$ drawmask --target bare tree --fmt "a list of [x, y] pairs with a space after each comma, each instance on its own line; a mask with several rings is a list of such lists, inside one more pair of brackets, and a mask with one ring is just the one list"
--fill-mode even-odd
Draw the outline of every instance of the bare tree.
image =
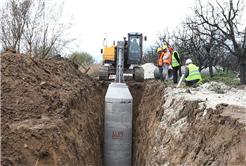
[[150, 47], [149, 49], [145, 51], [143, 58], [143, 62], [146, 63], [154, 63], [152, 64], [156, 65], [159, 55], [157, 52], [157, 47], [155, 46], [150, 46]]
[[237, 58], [236, 56], [232, 56], [230, 52], [228, 50], [222, 49], [221, 50], [222, 53], [220, 54], [224, 56], [220, 56], [219, 61], [220, 66], [222, 66], [223, 70], [223, 72], [227, 72], [227, 74], [230, 69], [232, 71], [230, 72], [237, 73], [238, 69], [239, 71], [239, 67], [238, 63]]
[[202, 65], [202, 58], [204, 54], [202, 51], [202, 44], [200, 38], [199, 40], [199, 36], [192, 32], [192, 30], [184, 26], [182, 27], [184, 28], [176, 30], [178, 31], [175, 34], [175, 40], [174, 44], [177, 48], [182, 56], [180, 57], [182, 57], [181, 61], [184, 62], [185, 62], [186, 59], [191, 58], [194, 63], [200, 66]]
[[[191, 45], [188, 46], [193, 50], [196, 55], [192, 57], [197, 60], [199, 63], [200, 70], [202, 69], [201, 67], [203, 64], [203, 60], [207, 59], [209, 63], [209, 67], [210, 77], [213, 77], [214, 74], [212, 68], [218, 61], [218, 57], [217, 55], [221, 52], [219, 51], [222, 47], [221, 43], [225, 42], [226, 38], [224, 36], [223, 39], [217, 30], [213, 27], [205, 24], [200, 24], [200, 19], [196, 15], [192, 15], [187, 17], [185, 21], [182, 22], [186, 30], [186, 31], [190, 32], [186, 40], [187, 43]], [[209, 12], [209, 9], [206, 10], [206, 16]]]
[[156, 46], [161, 48], [165, 45], [167, 45], [169, 47], [171, 45], [172, 39], [172, 35], [169, 31], [167, 27], [163, 30], [162, 34], [161, 32], [158, 32], [157, 35], [157, 40], [155, 40], [155, 44], [158, 45]]
[[193, 9], [194, 13], [197, 18], [196, 23], [197, 26], [202, 26], [206, 32], [213, 30], [217, 36], [213, 39], [215, 40], [228, 50], [230, 51], [230, 53], [238, 58], [238, 63], [240, 66], [240, 84], [242, 85], [246, 84], [245, 75], [246, 45], [245, 47], [246, 39], [246, 33], [245, 35], [246, 28], [243, 30], [239, 30], [240, 22], [241, 17], [242, 19], [242, 12], [246, 6], [242, 0], [232, 1], [234, 0], [228, 0], [227, 2], [218, 0], [214, 3], [208, 2], [206, 4], [202, 4], [201, 0], [198, 0]]
[[73, 16], [67, 17], [67, 19], [62, 19], [63, 13], [64, 2], [60, 3], [52, 3], [48, 1], [40, 0], [11, 0], [6, 2], [1, 11], [1, 41], [3, 49], [6, 49], [7, 47], [15, 49], [19, 52], [22, 52], [37, 57], [45, 57], [52, 56], [60, 52], [68, 46], [68, 44], [76, 40], [75, 38], [71, 38], [68, 32], [74, 25], [73, 20]]
[[190, 40], [187, 40], [191, 34], [190, 33], [188, 30], [183, 27], [180, 28], [177, 28], [175, 33], [173, 34], [174, 36], [174, 40], [172, 44], [179, 52], [182, 56], [180, 57], [182, 62], [186, 59], [187, 59], [194, 55], [194, 51], [189, 45], [191, 44], [187, 42]]
[[1, 11], [1, 38], [2, 46], [4, 49], [9, 48], [17, 50], [19, 52], [21, 48], [21, 42], [24, 32], [25, 27], [27, 22], [28, 13], [31, 5], [31, 1], [26, 0], [22, 2], [18, 0], [13, 0], [5, 4], [7, 5], [3, 7]]

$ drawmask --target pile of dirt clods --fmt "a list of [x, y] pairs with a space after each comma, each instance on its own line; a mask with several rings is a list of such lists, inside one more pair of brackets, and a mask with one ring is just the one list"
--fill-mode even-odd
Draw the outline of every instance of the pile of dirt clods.
[[83, 74], [73, 62], [59, 57], [54, 59], [48, 58], [43, 59], [35, 58], [22, 54], [15, 53], [14, 51], [10, 51], [1, 53], [1, 166], [15, 165], [22, 166], [36, 165], [41, 166], [55, 165], [60, 166], [95, 165], [102, 165], [103, 147], [102, 148], [103, 136], [104, 98], [107, 88], [92, 78]]

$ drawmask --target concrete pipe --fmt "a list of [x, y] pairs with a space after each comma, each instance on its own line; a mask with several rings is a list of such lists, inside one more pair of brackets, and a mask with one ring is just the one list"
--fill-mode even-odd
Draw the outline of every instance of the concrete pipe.
[[184, 74], [185, 72], [185, 66], [181, 66], [181, 74]]
[[131, 165], [132, 157], [132, 117], [133, 99], [127, 85], [124, 83], [111, 83], [108, 88], [105, 98], [105, 104], [104, 139], [104, 166]]
[[173, 78], [173, 70], [171, 66], [169, 66], [168, 72], [168, 76], [169, 80], [172, 80]]
[[159, 70], [159, 68], [157, 66], [154, 71], [154, 75], [155, 79], [160, 79]]
[[[200, 73], [202, 74], [200, 75], [205, 75], [210, 76], [209, 69], [209, 67], [205, 68], [207, 69], [202, 69]], [[213, 72], [213, 76], [216, 75], [216, 71], [215, 67], [212, 67]]]
[[[201, 70], [200, 74], [201, 72], [201, 75], [205, 75], [209, 76], [210, 75], [209, 72], [209, 68], [208, 67], [205, 69]], [[185, 66], [181, 66], [181, 73], [185, 73]], [[212, 67], [213, 71], [213, 75], [217, 74], [216, 73], [216, 71], [215, 67]]]
[[[157, 66], [154, 71], [154, 75], [155, 79], [160, 79], [160, 76], [159, 69]], [[173, 78], [173, 69], [169, 66], [168, 72], [168, 76], [169, 80], [172, 80]], [[162, 74], [164, 79], [165, 79], [165, 71], [163, 70]]]

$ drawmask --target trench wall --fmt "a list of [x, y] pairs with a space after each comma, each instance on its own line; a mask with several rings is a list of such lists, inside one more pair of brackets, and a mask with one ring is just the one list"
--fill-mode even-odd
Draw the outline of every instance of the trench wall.
[[[234, 118], [225, 113], [234, 109], [233, 106], [221, 103], [217, 105], [215, 109], [207, 108], [206, 102], [197, 100], [193, 101], [189, 101], [182, 97], [176, 97], [171, 87], [167, 88], [161, 85], [155, 84], [147, 84], [142, 95], [142, 99], [137, 111], [134, 123], [134, 145], [133, 166], [156, 165], [228, 165], [246, 165], [246, 128], [245, 123], [238, 118]], [[236, 108], [242, 110], [245, 108]]]

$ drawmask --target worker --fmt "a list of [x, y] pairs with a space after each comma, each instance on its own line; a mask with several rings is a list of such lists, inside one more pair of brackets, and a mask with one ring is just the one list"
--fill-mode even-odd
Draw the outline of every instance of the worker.
[[173, 84], [177, 84], [178, 82], [177, 83], [178, 73], [179, 67], [181, 64], [180, 57], [178, 52], [173, 50], [173, 47], [170, 47], [169, 50], [170, 54], [172, 55], [171, 62], [173, 70]]
[[163, 71], [163, 57], [164, 53], [163, 53], [161, 48], [158, 48], [157, 51], [159, 55], [159, 56], [158, 60], [157, 65], [159, 69], [159, 71], [161, 82], [165, 83], [164, 82], [164, 78], [162, 73]]
[[193, 64], [192, 65], [192, 61], [191, 59], [187, 59], [185, 63], [186, 67], [185, 68], [185, 77], [186, 79], [184, 81], [186, 86], [193, 86], [197, 83], [198, 83], [202, 80], [201, 75], [197, 66]]
[[139, 46], [136, 40], [137, 39], [134, 39], [132, 44], [131, 45], [130, 49], [133, 56], [133, 57], [138, 58], [140, 57], [139, 51], [140, 53], [139, 48]]
[[164, 75], [167, 83], [169, 79], [168, 75], [168, 72], [169, 66], [171, 62], [171, 57], [172, 57], [169, 51], [167, 51], [167, 45], [164, 45], [163, 48], [164, 55], [163, 60], [163, 65]]

